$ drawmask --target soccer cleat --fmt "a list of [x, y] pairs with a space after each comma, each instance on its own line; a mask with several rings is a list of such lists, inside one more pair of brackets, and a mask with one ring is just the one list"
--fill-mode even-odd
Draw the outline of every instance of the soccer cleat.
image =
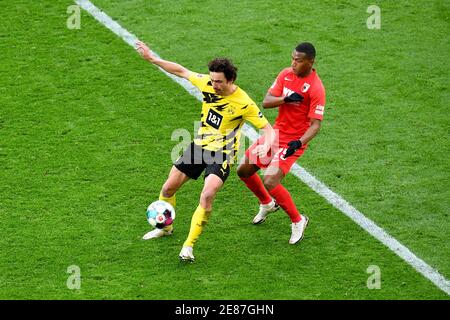
[[302, 216], [302, 220], [296, 223], [292, 223], [292, 232], [291, 237], [289, 241], [289, 244], [295, 244], [302, 240], [302, 239], [304, 235], [304, 231], [307, 225], [309, 220], [307, 216], [303, 215]]
[[189, 246], [183, 246], [182, 250], [180, 252], [179, 257], [181, 260], [182, 261], [194, 262], [195, 261], [195, 257], [193, 255], [193, 247]]
[[255, 224], [259, 224], [265, 221], [266, 218], [268, 214], [276, 211], [281, 207], [273, 200], [269, 203], [264, 205], [265, 204], [260, 204], [260, 208], [258, 213], [254, 218], [252, 223]]
[[166, 236], [172, 235], [174, 230], [166, 231], [162, 229], [155, 229], [147, 233], [143, 236], [143, 240], [147, 240], [161, 237]]

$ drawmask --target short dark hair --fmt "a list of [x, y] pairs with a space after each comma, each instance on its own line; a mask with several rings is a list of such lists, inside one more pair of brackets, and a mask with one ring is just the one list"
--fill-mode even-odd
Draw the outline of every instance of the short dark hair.
[[314, 59], [316, 55], [316, 51], [314, 45], [308, 42], [302, 42], [304, 43], [300, 43], [295, 49], [298, 53], [299, 52], [305, 53], [306, 57], [310, 59]]
[[237, 67], [235, 67], [230, 59], [226, 58], [215, 58], [208, 63], [208, 67], [210, 72], [223, 72], [227, 81], [235, 81], [237, 77]]

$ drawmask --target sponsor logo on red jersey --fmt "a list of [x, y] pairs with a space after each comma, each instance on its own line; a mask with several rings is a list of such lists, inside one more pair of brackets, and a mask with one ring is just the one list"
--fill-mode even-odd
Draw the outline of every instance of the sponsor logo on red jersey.
[[310, 84], [309, 84], [305, 82], [302, 89], [302, 93], [303, 93], [307, 92], [310, 87]]
[[324, 106], [320, 105], [317, 105], [315, 109], [315, 114], [319, 115], [323, 115], [324, 111]]
[[285, 96], [285, 97], [290, 95], [296, 91], [294, 91], [288, 88], [284, 87], [283, 88], [283, 96]]

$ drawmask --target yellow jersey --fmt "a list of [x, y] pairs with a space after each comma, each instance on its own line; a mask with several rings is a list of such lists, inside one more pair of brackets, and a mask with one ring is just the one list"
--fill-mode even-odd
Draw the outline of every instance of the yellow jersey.
[[267, 125], [268, 121], [264, 116], [254, 101], [239, 86], [230, 96], [221, 96], [216, 94], [213, 88], [209, 75], [194, 73], [191, 74], [188, 80], [202, 92], [203, 98], [201, 116], [201, 124], [196, 137], [193, 142], [204, 149], [217, 152], [219, 151], [232, 156], [232, 159], [236, 155], [239, 147], [241, 128], [245, 121], [249, 122], [255, 127], [260, 129]]

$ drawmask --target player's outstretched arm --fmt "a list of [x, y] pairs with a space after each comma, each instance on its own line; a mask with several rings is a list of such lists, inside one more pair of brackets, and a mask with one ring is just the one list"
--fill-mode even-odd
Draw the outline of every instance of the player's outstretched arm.
[[188, 79], [191, 73], [191, 71], [181, 65], [174, 62], [168, 61], [160, 58], [155, 55], [145, 43], [138, 41], [136, 44], [136, 49], [143, 58], [148, 61], [160, 67], [164, 70], [170, 73], [183, 78]]

